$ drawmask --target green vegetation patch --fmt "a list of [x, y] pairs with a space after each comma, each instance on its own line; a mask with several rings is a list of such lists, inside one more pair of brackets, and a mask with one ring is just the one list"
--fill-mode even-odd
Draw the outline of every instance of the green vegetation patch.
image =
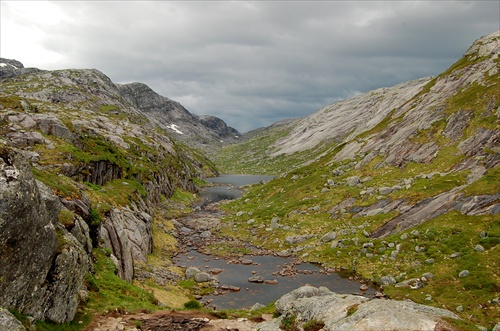
[[131, 312], [140, 310], [155, 311], [159, 309], [156, 298], [150, 293], [118, 277], [116, 267], [103, 249], [94, 249], [94, 255], [97, 261], [94, 266], [96, 271], [94, 275], [88, 275], [87, 282], [91, 290], [90, 292], [89, 299], [85, 305], [84, 311], [90, 313], [99, 313], [120, 309]]

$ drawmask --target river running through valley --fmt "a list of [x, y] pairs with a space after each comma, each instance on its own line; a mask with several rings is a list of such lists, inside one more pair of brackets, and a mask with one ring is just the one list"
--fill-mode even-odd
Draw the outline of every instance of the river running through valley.
[[[271, 255], [257, 256], [247, 256], [230, 259], [217, 258], [196, 251], [195, 244], [174, 259], [177, 265], [183, 267], [196, 267], [205, 272], [212, 274], [218, 281], [214, 294], [204, 296], [202, 301], [218, 309], [237, 309], [250, 308], [256, 303], [266, 305], [278, 299], [283, 295], [303, 285], [324, 286], [337, 293], [353, 293], [360, 294], [360, 282], [340, 277], [337, 273], [326, 271], [316, 265], [302, 262], [294, 258], [284, 258]], [[213, 178], [207, 180], [220, 185], [206, 188], [201, 193], [201, 202], [197, 205], [202, 209], [198, 211], [200, 219], [205, 219], [208, 212], [204, 208], [210, 204], [222, 200], [228, 200], [240, 197], [243, 191], [237, 188], [249, 184], [271, 180], [272, 176], [238, 175], [226, 175]], [[195, 242], [201, 236], [187, 232], [190, 229], [184, 229], [185, 234], [190, 236], [190, 242]], [[363, 295], [371, 295], [376, 291], [370, 287]], [[192, 225], [197, 216], [196, 212], [189, 216]]]

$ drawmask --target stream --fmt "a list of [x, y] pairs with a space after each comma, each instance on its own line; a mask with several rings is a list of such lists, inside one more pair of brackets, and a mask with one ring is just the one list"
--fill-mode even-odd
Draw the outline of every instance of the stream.
[[203, 271], [211, 274], [213, 278], [217, 278], [215, 292], [204, 296], [201, 301], [211, 307], [219, 309], [247, 309], [258, 303], [265, 305], [277, 300], [283, 295], [303, 285], [324, 286], [337, 293], [371, 295], [375, 294], [375, 288], [360, 292], [360, 282], [340, 277], [337, 273], [327, 271], [316, 265], [300, 261], [292, 257], [286, 258], [270, 255], [245, 256], [231, 259], [220, 258], [204, 254], [197, 250], [203, 243], [196, 245], [196, 241], [203, 239], [198, 233], [206, 228], [199, 229], [196, 235], [187, 230], [194, 228], [193, 222], [198, 217], [206, 222], [207, 216], [215, 211], [205, 209], [211, 204], [218, 201], [239, 198], [243, 192], [238, 187], [249, 184], [270, 180], [273, 176], [239, 175], [224, 175], [216, 178], [206, 179], [219, 185], [206, 188], [200, 193], [201, 201], [197, 204], [200, 210], [189, 216], [189, 222], [187, 228], [183, 228], [189, 243], [183, 253], [176, 256], [174, 260], [177, 265], [183, 267], [196, 267]]

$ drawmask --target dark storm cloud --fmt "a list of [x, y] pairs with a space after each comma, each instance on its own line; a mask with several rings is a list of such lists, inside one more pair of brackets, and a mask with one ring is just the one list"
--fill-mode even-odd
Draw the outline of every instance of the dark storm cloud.
[[[36, 43], [48, 53], [57, 55], [57, 60], [41, 57], [23, 61], [22, 54], [15, 57], [27, 65], [43, 68], [97, 68], [119, 83], [137, 81], [145, 83], [159, 93], [180, 102], [193, 113], [216, 115], [241, 131], [269, 125], [280, 119], [307, 115], [335, 101], [380, 87], [390, 86], [412, 79], [438, 74], [458, 60], [475, 39], [499, 29], [499, 3], [495, 1], [412, 1], [334, 1], [220, 2], [118, 1], [56, 2], [46, 3], [50, 20], [26, 19], [13, 1], [4, 1], [1, 19], [27, 23], [39, 32]], [[2, 56], [9, 56], [5, 50], [2, 45]]]

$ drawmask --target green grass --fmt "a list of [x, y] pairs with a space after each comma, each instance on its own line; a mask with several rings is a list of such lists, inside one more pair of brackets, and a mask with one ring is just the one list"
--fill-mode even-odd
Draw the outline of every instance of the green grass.
[[89, 312], [98, 312], [111, 311], [115, 309], [121, 309], [131, 312], [142, 310], [154, 311], [159, 309], [156, 298], [150, 293], [118, 277], [116, 267], [103, 249], [94, 249], [94, 255], [97, 261], [95, 265], [95, 275], [89, 275], [87, 279], [87, 283], [92, 283], [89, 299], [85, 306], [85, 310]]
[[47, 170], [40, 170], [36, 168], [32, 167], [33, 174], [35, 178], [39, 180], [50, 188], [55, 194], [65, 198], [81, 198], [81, 194], [79, 188], [73, 180], [68, 177], [61, 174], [57, 174]]

